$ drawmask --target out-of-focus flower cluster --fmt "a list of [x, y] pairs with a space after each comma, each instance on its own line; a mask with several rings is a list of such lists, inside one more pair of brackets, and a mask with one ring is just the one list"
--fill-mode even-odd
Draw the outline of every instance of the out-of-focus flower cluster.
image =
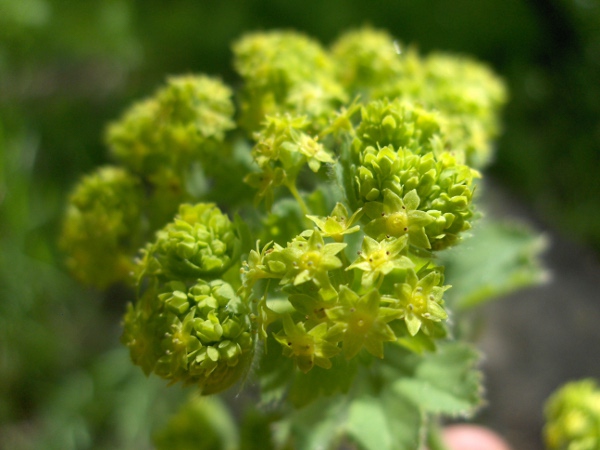
[[553, 394], [548, 400], [545, 409], [546, 423], [544, 434], [547, 447], [551, 450], [592, 450], [600, 448], [600, 387], [594, 379], [587, 379], [566, 384]]

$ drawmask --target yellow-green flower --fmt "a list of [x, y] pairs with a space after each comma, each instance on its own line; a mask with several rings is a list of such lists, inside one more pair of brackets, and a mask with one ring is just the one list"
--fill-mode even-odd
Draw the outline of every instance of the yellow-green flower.
[[338, 202], [332, 212], [330, 216], [322, 217], [311, 215], [307, 215], [306, 217], [315, 223], [319, 228], [323, 236], [332, 238], [337, 242], [342, 242], [344, 235], [353, 233], [360, 230], [360, 225], [355, 225], [362, 215], [362, 209], [359, 209], [353, 213], [350, 217], [346, 208], [343, 204]]
[[325, 244], [322, 235], [318, 230], [314, 230], [311, 234], [308, 240], [300, 236], [290, 243], [281, 253], [287, 267], [287, 272], [281, 282], [281, 284], [290, 283], [294, 285], [298, 285], [312, 280], [315, 284], [321, 288], [321, 294], [324, 299], [329, 299], [336, 296], [336, 292], [331, 283], [328, 272], [342, 267], [342, 262], [336, 255], [346, 247], [346, 243], [335, 243]]
[[448, 318], [448, 315], [443, 306], [443, 293], [451, 286], [440, 286], [442, 279], [440, 272], [436, 270], [432, 270], [420, 279], [415, 271], [411, 269], [407, 272], [406, 282], [395, 284], [395, 297], [397, 301], [396, 306], [401, 313], [400, 317], [404, 319], [409, 333], [413, 336], [417, 334], [421, 328], [427, 335], [429, 332], [429, 328], [433, 322], [439, 322]]
[[328, 328], [328, 324], [324, 322], [317, 325], [307, 331], [303, 323], [294, 323], [289, 314], [283, 315], [283, 332], [274, 335], [275, 339], [283, 346], [283, 352], [285, 356], [293, 358], [300, 370], [305, 373], [312, 369], [315, 365], [326, 369], [330, 368], [332, 364], [330, 358], [338, 354], [340, 350], [337, 344], [335, 337], [338, 333], [334, 330], [333, 334]]
[[364, 295], [360, 296], [345, 286], [341, 286], [339, 294], [339, 306], [331, 308], [326, 311], [328, 317], [335, 323], [343, 327], [342, 349], [347, 359], [354, 357], [363, 347], [370, 353], [379, 358], [383, 358], [383, 342], [396, 341], [396, 336], [387, 323], [401, 316], [401, 312], [397, 309], [381, 306], [381, 297], [377, 289], [372, 289]]
[[358, 269], [362, 271], [362, 276], [361, 283], [364, 288], [369, 287], [376, 286], [380, 279], [395, 269], [403, 269], [414, 268], [414, 262], [404, 254], [407, 246], [408, 235], [398, 238], [393, 238], [385, 239], [379, 242], [367, 236], [364, 237], [362, 248], [356, 261], [345, 270]]

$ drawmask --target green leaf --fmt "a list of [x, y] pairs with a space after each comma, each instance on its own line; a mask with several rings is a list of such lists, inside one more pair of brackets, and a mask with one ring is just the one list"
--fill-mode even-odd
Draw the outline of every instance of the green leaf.
[[194, 449], [203, 450], [233, 450], [238, 448], [238, 433], [233, 418], [220, 398], [216, 396], [208, 397], [193, 396], [188, 402], [183, 405], [179, 412], [170, 419], [167, 425], [156, 433], [154, 437], [154, 442], [158, 450], [168, 450], [173, 449], [190, 450]]
[[349, 438], [355, 442], [362, 450], [412, 450], [420, 448], [422, 429], [424, 422], [424, 418], [417, 406], [395, 393], [385, 389], [378, 397], [365, 396], [355, 399], [350, 406], [346, 427]]
[[362, 447], [368, 450], [381, 450], [390, 449], [392, 445], [392, 439], [390, 427], [387, 421], [383, 405], [379, 399], [372, 397], [363, 397], [354, 401], [350, 407], [347, 426], [348, 434]]
[[445, 266], [446, 283], [453, 286], [444, 297], [452, 308], [465, 310], [479, 305], [485, 302], [527, 286], [538, 284], [547, 277], [539, 260], [539, 256], [546, 246], [546, 238], [535, 234], [522, 224], [484, 221], [473, 231], [473, 236], [457, 247], [440, 255], [441, 265]]
[[467, 416], [472, 414], [482, 403], [481, 395], [481, 374], [475, 367], [479, 358], [478, 352], [469, 344], [458, 342], [447, 342], [439, 345], [437, 352], [423, 355], [419, 357], [415, 364], [414, 372], [411, 377], [403, 377], [396, 380], [392, 386], [393, 391], [404, 396], [428, 413]]
[[337, 393], [347, 393], [354, 379], [357, 369], [357, 362], [354, 360], [348, 361], [340, 355], [331, 359], [332, 365], [331, 369], [326, 369], [319, 367], [315, 367], [306, 374], [296, 371], [289, 392], [289, 401], [296, 407], [302, 407], [322, 397], [330, 396]]
[[286, 415], [284, 419], [275, 425], [275, 440], [278, 448], [287, 448], [298, 450], [332, 449], [337, 448], [336, 444], [341, 440], [343, 433], [343, 422], [346, 416], [344, 412], [347, 407], [347, 397], [343, 396], [322, 398], [305, 408], [294, 411]]

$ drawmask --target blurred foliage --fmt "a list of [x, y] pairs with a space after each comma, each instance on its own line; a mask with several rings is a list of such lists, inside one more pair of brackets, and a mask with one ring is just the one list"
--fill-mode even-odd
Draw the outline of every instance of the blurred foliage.
[[[505, 113], [505, 130], [492, 172], [529, 201], [551, 226], [560, 227], [570, 238], [583, 240], [600, 251], [600, 178], [593, 169], [600, 166], [600, 3], [595, 0], [508, 0], [501, 2], [422, 0], [381, 0], [375, 9], [369, 2], [334, 0], [279, 1], [275, 0], [222, 1], [90, 0], [83, 2], [56, 0], [0, 0], [0, 449], [147, 448], [149, 432], [169, 408], [152, 409], [155, 400], [175, 401], [182, 391], [172, 390], [163, 398], [155, 379], [142, 382], [121, 353], [111, 353], [121, 333], [118, 325], [126, 296], [118, 287], [103, 295], [77, 286], [65, 273], [55, 240], [67, 190], [80, 175], [109, 160], [101, 140], [105, 124], [116, 117], [131, 100], [149, 94], [167, 75], [197, 71], [221, 75], [234, 84], [229, 44], [244, 31], [274, 28], [295, 28], [328, 43], [348, 28], [369, 23], [420, 47], [423, 52], [435, 49], [468, 53], [488, 62], [507, 79], [512, 98]], [[128, 431], [115, 427], [119, 414], [138, 418]], [[519, 239], [519, 232], [488, 230], [506, 239], [507, 234]], [[115, 373], [101, 370], [107, 358]], [[367, 403], [351, 417], [359, 421]], [[138, 412], [122, 407], [125, 403], [139, 407]], [[509, 258], [527, 258], [517, 250]]]

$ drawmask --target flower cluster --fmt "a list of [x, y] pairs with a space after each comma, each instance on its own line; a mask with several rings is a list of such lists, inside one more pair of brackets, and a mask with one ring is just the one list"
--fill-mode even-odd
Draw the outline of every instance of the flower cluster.
[[335, 78], [335, 68], [328, 54], [317, 41], [293, 32], [251, 33], [236, 42], [233, 48], [234, 56], [234, 66], [244, 82], [241, 94], [241, 115], [240, 124], [250, 132], [258, 129], [266, 116], [286, 112], [310, 117], [312, 127], [319, 123], [320, 119], [341, 105], [346, 99], [346, 94]]
[[480, 169], [490, 162], [492, 155], [492, 141], [499, 132], [498, 108], [507, 100], [504, 84], [486, 66], [467, 57], [437, 53], [422, 57], [415, 50], [400, 43], [384, 32], [365, 28], [347, 33], [334, 44], [332, 53], [339, 72], [339, 77], [351, 95], [360, 94], [365, 100], [382, 99], [401, 99], [441, 113], [446, 123], [443, 130], [446, 138], [453, 143], [454, 150], [464, 153], [468, 165]]
[[131, 256], [143, 242], [141, 206], [143, 198], [143, 192], [141, 184], [137, 178], [122, 168], [105, 166], [84, 177], [71, 194], [63, 225], [60, 244], [68, 256], [66, 263], [73, 274], [83, 282], [101, 288], [128, 277], [134, 265]]
[[562, 387], [550, 397], [545, 407], [546, 425], [544, 429], [544, 435], [547, 447], [551, 450], [592, 450], [600, 448], [600, 388], [595, 380], [590, 379], [569, 383]]
[[[355, 357], [362, 349], [379, 358], [384, 356], [383, 343], [396, 342], [400, 336], [409, 340], [420, 332], [420, 337], [433, 345], [433, 340], [446, 334], [441, 323], [449, 317], [444, 308], [443, 293], [448, 287], [443, 285], [442, 269], [416, 262], [409, 252], [409, 235], [382, 237], [376, 240], [366, 235], [357, 259], [351, 264], [345, 252], [348, 244], [342, 240], [361, 230], [359, 225], [352, 226], [360, 215], [348, 216], [346, 207], [338, 203], [329, 217], [311, 217], [322, 229], [306, 230], [294, 238], [284, 247], [276, 243], [265, 246], [262, 251], [252, 250], [242, 272], [246, 290], [251, 290], [261, 279], [279, 279], [279, 285], [265, 292], [265, 296], [285, 294], [289, 308], [281, 314], [270, 309], [266, 300], [261, 306], [263, 313], [259, 318], [263, 329], [275, 322], [282, 326], [273, 336], [283, 347], [283, 353], [293, 359], [300, 370], [307, 372], [315, 366], [331, 368], [332, 358], [341, 353], [347, 359]], [[404, 326], [394, 326], [394, 322], [403, 322]]]
[[251, 359], [253, 348], [249, 306], [245, 300], [236, 294], [235, 289], [221, 278], [239, 256], [239, 241], [232, 223], [214, 204], [199, 203], [195, 205], [181, 204], [177, 217], [156, 234], [156, 239], [145, 248], [136, 268], [136, 276], [139, 293], [137, 303], [129, 305], [125, 316], [123, 342], [129, 347], [133, 361], [142, 367], [147, 374], [154, 373], [173, 382], [181, 381], [187, 384], [197, 384], [206, 395], [227, 388], [242, 376]]
[[[394, 41], [388, 34], [366, 28], [343, 35], [328, 49], [308, 37], [292, 32], [253, 33], [234, 43], [234, 66], [241, 78], [236, 121], [231, 90], [218, 80], [205, 76], [174, 77], [152, 97], [132, 107], [107, 130], [107, 141], [114, 158], [124, 167], [113, 181], [103, 181], [109, 199], [86, 193], [68, 217], [83, 217], [88, 203], [95, 218], [86, 229], [99, 226], [98, 246], [105, 246], [106, 260], [87, 255], [84, 250], [92, 235], [68, 247], [74, 266], [95, 277], [90, 261], [124, 271], [112, 258], [129, 262], [123, 266], [133, 273], [137, 297], [125, 313], [123, 342], [129, 347], [132, 359], [148, 374], [199, 386], [206, 394], [226, 389], [242, 376], [251, 361], [256, 335], [264, 340], [265, 351], [259, 353], [262, 362], [272, 363], [273, 354], [304, 372], [336, 371], [348, 364], [372, 364], [395, 348], [395, 354], [434, 350], [441, 340], [450, 338], [443, 269], [436, 260], [436, 252], [457, 244], [474, 219], [474, 181], [489, 158], [490, 144], [498, 130], [496, 114], [505, 96], [500, 82], [485, 68], [473, 62], [440, 55], [424, 57]], [[134, 267], [129, 241], [139, 246], [138, 234], [148, 240]], [[240, 213], [234, 225], [218, 205]], [[68, 219], [72, 230], [85, 219]], [[256, 206], [264, 201], [266, 212]]]
[[335, 163], [332, 154], [318, 141], [318, 137], [311, 136], [306, 130], [309, 124], [305, 117], [286, 114], [282, 116], [267, 116], [263, 127], [260, 132], [255, 134], [256, 144], [252, 150], [252, 157], [261, 170], [248, 175], [245, 180], [249, 185], [257, 189], [257, 200], [264, 199], [268, 210], [272, 206], [274, 199], [274, 193], [273, 188], [283, 185], [295, 193], [297, 177], [301, 169], [306, 165], [314, 172], [318, 172], [323, 163]]
[[232, 92], [228, 87], [218, 80], [205, 76], [186, 76], [169, 79], [166, 86], [158, 91], [150, 98], [136, 104], [124, 113], [122, 118], [108, 127], [106, 139], [113, 156], [122, 164], [154, 181], [158, 181], [166, 169], [175, 170], [175, 175], [180, 176], [184, 168], [197, 158], [201, 160], [210, 158], [211, 154], [223, 148], [218, 145], [224, 141], [225, 133], [235, 126], [233, 120], [234, 107], [231, 100]]

